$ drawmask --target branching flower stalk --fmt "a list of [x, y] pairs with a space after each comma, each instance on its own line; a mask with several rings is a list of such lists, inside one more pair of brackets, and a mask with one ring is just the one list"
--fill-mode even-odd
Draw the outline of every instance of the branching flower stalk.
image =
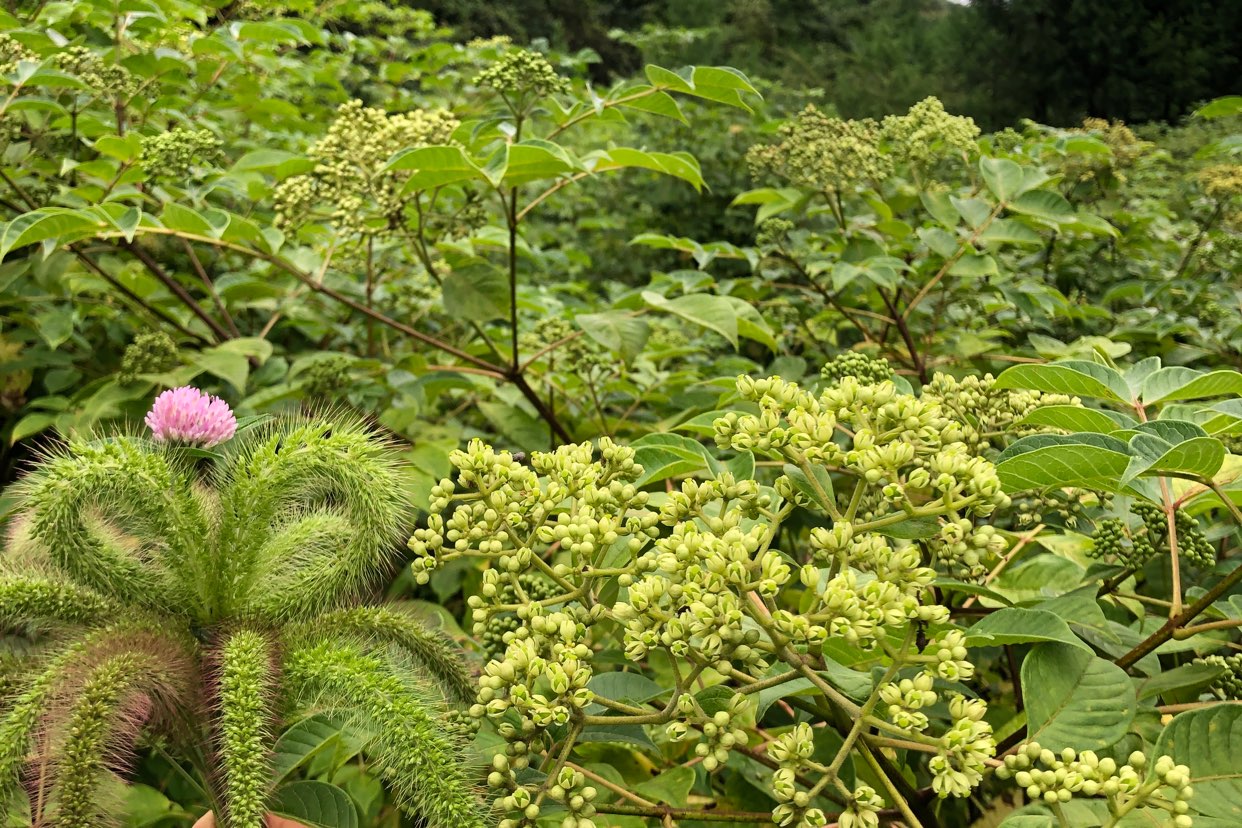
[[[926, 824], [907, 784], [885, 758], [895, 744], [926, 760], [919, 771], [942, 798], [968, 796], [996, 751], [984, 704], [942, 686], [973, 677], [964, 638], [930, 588], [938, 570], [974, 569], [982, 576], [1006, 546], [986, 519], [1009, 502], [973, 428], [955, 419], [940, 398], [904, 395], [887, 379], [869, 385], [846, 375], [818, 395], [779, 378], [738, 378], [738, 396], [759, 413], [728, 412], [714, 422], [719, 447], [784, 462], [784, 471], [769, 488], [720, 468], [710, 479], [687, 479], [664, 497], [641, 490], [645, 473], [632, 450], [604, 439], [520, 459], [476, 441], [451, 456], [457, 474], [433, 488], [429, 516], [410, 541], [415, 579], [425, 583], [435, 569], [462, 556], [484, 560], [482, 587], [469, 600], [476, 635], [487, 640], [490, 626], [503, 619], [502, 647], [485, 667], [470, 715], [487, 722], [507, 743], [488, 779], [500, 828], [531, 826], [552, 808], [575, 828], [593, 828], [593, 815], [615, 806], [596, 802], [598, 790], [574, 773], [575, 740], [601, 728], [641, 727], [673, 754], [683, 753], [712, 774], [740, 750], [774, 764], [772, 821], [781, 826], [876, 825], [890, 803], [910, 825]], [[673, 684], [643, 699], [597, 694], [595, 652], [612, 641], [639, 665], [660, 654], [673, 671]], [[802, 680], [816, 693], [796, 706], [815, 712], [766, 745], [756, 735], [764, 714], [758, 700]], [[884, 669], [878, 682], [835, 661], [829, 653], [834, 642], [855, 648]], [[843, 769], [860, 760], [879, 769], [884, 791], [846, 784]], [[774, 543], [794, 513], [817, 516], [794, 548], [776, 549]], [[844, 739], [836, 752], [820, 757], [812, 723], [836, 728]], [[667, 817], [666, 809], [626, 803], [620, 813]], [[706, 808], [696, 818], [733, 821], [728, 809]], [[948, 718], [934, 722], [927, 712], [943, 700]], [[525, 776], [528, 767], [548, 774], [541, 782]]]

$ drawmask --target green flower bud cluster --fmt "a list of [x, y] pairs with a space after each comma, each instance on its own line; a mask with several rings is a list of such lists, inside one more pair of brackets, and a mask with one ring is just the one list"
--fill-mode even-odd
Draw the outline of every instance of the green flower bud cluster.
[[1112, 504], [1112, 493], [1075, 489], [1062, 489], [1033, 494], [1015, 499], [1013, 506], [1016, 516], [1016, 524], [1020, 527], [1032, 526], [1039, 523], [1058, 521], [1066, 527], [1071, 529], [1077, 527], [1092, 507], [1097, 506], [1106, 509]]
[[307, 219], [315, 208], [322, 204], [330, 205], [329, 220], [346, 233], [384, 233], [401, 220], [405, 206], [413, 196], [402, 192], [409, 171], [386, 171], [387, 162], [398, 150], [448, 143], [460, 122], [445, 110], [418, 110], [392, 115], [379, 108], [365, 107], [361, 101], [355, 100], [342, 105], [325, 135], [308, 150], [308, 156], [317, 164], [310, 173], [290, 177], [279, 183], [274, 194], [278, 225], [295, 225]]
[[559, 75], [545, 57], [537, 52], [524, 49], [514, 49], [504, 53], [496, 62], [478, 74], [473, 81], [476, 86], [494, 89], [504, 95], [544, 97], [551, 94], [569, 92], [570, 80]]
[[767, 218], [759, 224], [755, 237], [756, 246], [762, 248], [780, 247], [795, 228], [795, 224], [791, 220], [780, 218]]
[[812, 806], [812, 793], [799, 789], [796, 778], [798, 773], [804, 770], [823, 770], [822, 766], [812, 760], [815, 749], [813, 729], [805, 722], [801, 722], [768, 744], [767, 755], [780, 764], [773, 776], [773, 794], [779, 804], [772, 811], [772, 822], [783, 828], [823, 828], [829, 823], [822, 809]]
[[[456, 473], [432, 488], [426, 521], [410, 538], [413, 578], [425, 584], [437, 568], [465, 556], [482, 562], [481, 585], [467, 600], [476, 636], [484, 641], [488, 656], [469, 715], [492, 726], [506, 745], [488, 781], [511, 828], [530, 826], [562, 786], [575, 826], [593, 818], [588, 810], [575, 810], [573, 784], [559, 782], [564, 733], [616, 719], [637, 718], [674, 751], [694, 752], [709, 773], [753, 739], [755, 697], [747, 685], [771, 680], [776, 662], [798, 669], [821, 657], [823, 644], [834, 638], [872, 650], [895, 635], [907, 637], [896, 663], [919, 666], [924, 672], [878, 691], [891, 720], [935, 748], [931, 769], [942, 796], [960, 796], [977, 784], [994, 747], [982, 703], [935, 693], [933, 680], [964, 681], [974, 676], [962, 631], [945, 629], [921, 652], [913, 651], [912, 626], [948, 623], [948, 610], [934, 601], [935, 569], [925, 563], [927, 551], [964, 544], [981, 557], [1004, 545], [995, 528], [975, 524], [1008, 502], [992, 464], [961, 443], [962, 426], [936, 402], [901, 393], [891, 381], [865, 385], [852, 375], [817, 393], [777, 378], [737, 380], [738, 393], [757, 413], [730, 412], [714, 423], [718, 445], [738, 450], [751, 448], [795, 466], [770, 488], [722, 470], [709, 479], [688, 478], [656, 496], [638, 489], [643, 473], [634, 451], [607, 439], [519, 457], [475, 441], [449, 457]], [[813, 763], [814, 730], [803, 723], [766, 747], [781, 767], [773, 779], [776, 824], [821, 828], [829, 822], [817, 797], [839, 770]], [[679, 678], [657, 701], [598, 699], [589, 685], [597, 670], [596, 651], [619, 640], [627, 661], [672, 658]], [[797, 555], [772, 547], [796, 501], [831, 520], [793, 534]], [[876, 531], [911, 518], [936, 519], [944, 537], [912, 543]], [[884, 802], [862, 787], [847, 808], [853, 825], [873, 825]], [[723, 710], [694, 695], [692, 681], [705, 673], [733, 693]], [[943, 734], [928, 734], [927, 707], [942, 702], [953, 716]], [[859, 517], [857, 504], [876, 491], [875, 517]], [[524, 771], [538, 764], [549, 774], [536, 783]], [[820, 783], [806, 783], [803, 772], [821, 774]]]
[[150, 136], [141, 136], [140, 160], [149, 176], [173, 179], [183, 179], [189, 177], [196, 168], [208, 167], [218, 164], [224, 158], [221, 142], [209, 129], [194, 130], [179, 126], [174, 129]]
[[319, 400], [333, 400], [339, 397], [349, 388], [352, 381], [352, 368], [354, 361], [351, 357], [341, 354], [330, 354], [313, 360], [299, 373], [298, 382], [307, 398]]
[[940, 100], [934, 97], [929, 97], [912, 105], [905, 115], [890, 115], [885, 117], [882, 124], [885, 142], [901, 161], [924, 166], [940, 157], [952, 153], [968, 153], [973, 151], [980, 129], [970, 117], [949, 115]]
[[1107, 175], [1119, 182], [1124, 182], [1125, 178], [1121, 171], [1134, 165], [1137, 160], [1153, 146], [1150, 142], [1140, 140], [1124, 122], [1115, 120], [1111, 122], [1102, 118], [1085, 118], [1081, 128], [1071, 129], [1070, 133], [1084, 134], [1096, 137], [1108, 147], [1109, 153], [1074, 154], [1066, 157], [1060, 162], [1060, 169], [1067, 180], [1085, 182]]
[[821, 376], [831, 384], [839, 383], [846, 376], [855, 377], [862, 385], [872, 385], [893, 379], [893, 371], [889, 362], [883, 358], [874, 358], [855, 351], [845, 351], [833, 358], [822, 367], [820, 372]]
[[885, 802], [874, 789], [866, 785], [857, 786], [845, 809], [838, 817], [838, 828], [876, 828], [880, 825], [879, 818], [879, 812], [885, 807]]
[[1223, 201], [1242, 194], [1242, 164], [1218, 164], [1203, 168], [1197, 174], [1197, 178], [1204, 192], [1210, 197], [1219, 201]]
[[[441, 307], [442, 292], [440, 286], [428, 271], [421, 266], [403, 267], [390, 278], [382, 278], [374, 296], [375, 303], [391, 317], [409, 322]], [[436, 272], [442, 278], [450, 272], [449, 266], [444, 261], [433, 261]], [[358, 264], [342, 264], [343, 269], [354, 267], [359, 270], [365, 269], [366, 264], [364, 256], [359, 256]], [[365, 245], [355, 245], [360, 249], [365, 253]]]
[[[771, 598], [792, 578], [792, 570], [781, 554], [769, 548], [772, 528], [764, 521], [742, 528], [771, 503], [754, 481], [737, 481], [726, 472], [715, 481], [686, 480], [661, 509], [658, 522], [673, 528], [635, 561], [635, 575], [621, 576], [622, 585], [628, 587], [628, 597], [613, 607], [613, 615], [625, 624], [624, 640], [626, 657], [639, 662], [652, 648], [663, 647], [680, 657], [697, 656], [726, 674], [733, 668], [761, 673], [767, 665], [763, 652], [755, 647], [760, 638], [758, 630], [747, 626], [741, 604], [748, 591]], [[709, 511], [708, 504], [721, 504]]]
[[[1180, 561], [1188, 562], [1202, 569], [1209, 569], [1216, 564], [1216, 550], [1201, 528], [1197, 519], [1179, 506], [1174, 513], [1174, 524]], [[1171, 554], [1171, 549], [1167, 514], [1162, 507], [1148, 501], [1136, 500], [1131, 507], [1131, 512], [1140, 518], [1146, 528], [1147, 536], [1155, 551], [1160, 554]]]
[[847, 120], [827, 115], [809, 104], [803, 111], [780, 126], [778, 142], [768, 145], [756, 145], [747, 152], [747, 160], [752, 176], [758, 179], [773, 177], [785, 180], [804, 189], [820, 191], [834, 191], [883, 180], [892, 173], [894, 159], [880, 149], [883, 134], [880, 124], [871, 119]]
[[[502, 658], [516, 631], [522, 624], [515, 613], [489, 614], [485, 620], [475, 622], [473, 632], [490, 660]], [[544, 576], [534, 573], [523, 573], [517, 577], [517, 584], [507, 580], [501, 581], [495, 597], [498, 603], [517, 605], [530, 602], [540, 602], [560, 594], [560, 589], [556, 584]], [[488, 575], [495, 576], [495, 570], [489, 570]]]
[[21, 61], [38, 61], [37, 55], [23, 44], [7, 34], [0, 33], [0, 74], [8, 74], [16, 69], [16, 64]]
[[556, 343], [562, 343], [542, 357], [559, 372], [581, 376], [589, 376], [602, 369], [614, 367], [618, 363], [613, 354], [566, 319], [555, 317], [547, 317], [538, 321], [532, 329], [522, 334], [521, 339], [522, 350], [529, 353], [536, 353]]
[[1195, 658], [1194, 663], [1219, 667], [1223, 669], [1223, 674], [1212, 682], [1210, 689], [1228, 700], [1242, 700], [1242, 652], [1231, 656], [1211, 655], [1201, 658]]
[[939, 696], [934, 690], [935, 674], [924, 670], [912, 679], [908, 678], [883, 684], [879, 689], [879, 699], [887, 706], [885, 710], [888, 720], [906, 730], [920, 732], [926, 730], [930, 723], [929, 717], [921, 711], [937, 703]]
[[891, 633], [905, 628], [912, 622], [937, 623], [947, 621], [948, 610], [937, 604], [924, 602], [936, 574], [934, 569], [923, 566], [919, 549], [913, 545], [897, 546], [884, 536], [872, 533], [854, 535], [851, 523], [839, 522], [830, 529], [814, 529], [811, 534], [811, 549], [819, 561], [832, 561], [837, 572], [820, 588], [819, 570], [814, 566], [805, 566], [800, 574], [803, 584], [815, 592], [817, 599], [804, 614], [796, 614], [780, 609], [772, 616], [778, 630], [795, 642], [808, 645], [820, 645], [831, 636], [867, 648], [874, 647]]
[[110, 97], [114, 99], [127, 99], [138, 92], [139, 82], [130, 72], [116, 62], [107, 62], [92, 50], [84, 46], [70, 46], [55, 55], [54, 61], [58, 69], [68, 74], [75, 76], [84, 83], [97, 95]]
[[907, 114], [888, 116], [881, 123], [870, 119], [848, 120], [827, 116], [811, 105], [780, 127], [778, 143], [752, 147], [746, 158], [754, 177], [776, 176], [806, 189], [821, 191], [839, 191], [858, 185], [876, 185], [890, 176], [899, 164], [925, 165], [949, 153], [972, 151], [980, 131], [971, 118], [948, 115], [938, 98], [929, 97], [911, 107]]
[[992, 447], [1002, 447], [1002, 441], [1043, 431], [1039, 426], [1020, 426], [1016, 424], [1038, 407], [1054, 405], [1081, 405], [1079, 398], [1034, 391], [996, 388], [996, 379], [991, 373], [981, 376], [968, 376], [960, 379], [938, 372], [923, 389], [923, 397], [938, 401], [944, 409], [961, 422], [966, 432], [963, 440], [979, 451]]
[[[702, 759], [703, 768], [710, 773], [715, 771], [728, 761], [729, 752], [736, 746], [745, 747], [749, 742], [749, 735], [745, 730], [734, 725], [754, 712], [746, 696], [739, 694], [734, 695], [724, 709], [708, 714], [693, 696], [685, 694], [678, 698], [680, 711], [688, 721], [697, 721], [701, 740], [695, 745], [695, 754]], [[695, 732], [683, 721], [674, 721], [667, 726], [666, 735], [674, 742], [685, 741]]]
[[1063, 804], [1078, 796], [1107, 798], [1112, 813], [1125, 813], [1142, 804], [1152, 804], [1170, 811], [1174, 818], [1169, 824], [1178, 828], [1192, 828], [1188, 800], [1193, 796], [1189, 768], [1177, 764], [1170, 756], [1161, 756], [1149, 771], [1147, 756], [1139, 750], [1131, 753], [1125, 764], [1119, 765], [1113, 758], [1099, 756], [1092, 751], [1077, 752], [1068, 747], [1057, 753], [1030, 741], [1004, 759], [1004, 765], [995, 772], [1000, 779], [1011, 779], [1024, 789], [1031, 800]]
[[138, 333], [125, 348], [117, 378], [120, 383], [125, 384], [134, 382], [138, 375], [162, 373], [172, 369], [180, 363], [177, 345], [170, 335], [162, 331]]
[[[739, 378], [737, 387], [741, 397], [759, 404], [760, 414], [729, 413], [713, 423], [718, 446], [779, 457], [795, 465], [810, 463], [837, 466], [859, 479], [861, 515], [865, 521], [894, 521], [929, 507], [941, 521], [941, 533], [928, 542], [938, 562], [976, 576], [986, 568], [986, 555], [1002, 552], [1005, 540], [991, 528], [974, 529], [974, 521], [1009, 503], [992, 464], [973, 453], [963, 441], [971, 427], [953, 418], [934, 395], [915, 396], [899, 392], [891, 381], [863, 385], [856, 377], [846, 376], [817, 396], [778, 377], [763, 379]], [[920, 568], [917, 550], [892, 550], [903, 565], [895, 568], [877, 558], [875, 572], [896, 571], [904, 573], [896, 586], [908, 611], [914, 611], [908, 602], [935, 573]], [[787, 475], [776, 480], [775, 489], [784, 497], [806, 505], [810, 497]], [[854, 589], [849, 572], [840, 572], [841, 583], [832, 589]], [[848, 550], [841, 560], [867, 560], [866, 551]], [[865, 588], [873, 592], [885, 588], [875, 582]]]
[[[937, 754], [929, 760], [929, 768], [933, 774], [933, 788], [941, 798], [969, 796], [971, 792], [982, 780], [987, 760], [995, 756], [996, 746], [991, 725], [983, 720], [988, 708], [982, 700], [969, 699], [959, 694], [953, 694], [949, 701], [949, 711], [954, 723], [939, 739]], [[942, 661], [939, 670], [945, 676], [944, 664], [955, 663], [955, 672], [965, 677], [970, 677], [961, 669], [962, 659], [951, 662]]]

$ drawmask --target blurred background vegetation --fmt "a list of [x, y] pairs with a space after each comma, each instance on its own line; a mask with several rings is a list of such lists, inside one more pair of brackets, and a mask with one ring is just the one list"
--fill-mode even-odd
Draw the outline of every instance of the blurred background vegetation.
[[597, 79], [631, 74], [645, 62], [732, 65], [751, 75], [789, 86], [823, 90], [824, 98], [845, 117], [876, 117], [905, 108], [928, 95], [937, 95], [949, 110], [971, 116], [986, 130], [1010, 126], [1023, 117], [1054, 126], [1077, 125], [1086, 115], [1136, 122], [1179, 119], [1197, 102], [1230, 93], [1242, 70], [1242, 4], [1209, 0], [1121, 0], [1112, 3], [1093, 0], [779, 0], [502, 0], [420, 0], [412, 5], [429, 11], [464, 39], [508, 34], [517, 43], [543, 38], [559, 48], [595, 50], [602, 61], [593, 68]]

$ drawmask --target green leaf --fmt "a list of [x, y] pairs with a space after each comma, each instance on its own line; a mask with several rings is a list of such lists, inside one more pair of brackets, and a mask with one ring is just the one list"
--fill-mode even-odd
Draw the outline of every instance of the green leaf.
[[1101, 434], [1082, 433], [1070, 435], [1034, 435], [1019, 439], [1005, 450], [997, 459], [997, 472], [1007, 492], [1070, 486], [1114, 490], [1129, 466], [1131, 455], [1128, 445], [1113, 437]]
[[633, 705], [638, 705], [664, 694], [668, 690], [659, 686], [655, 681], [640, 673], [617, 672], [595, 674], [588, 683], [588, 688], [598, 696]]
[[981, 254], [973, 254], [967, 253], [955, 262], [949, 270], [951, 275], [973, 278], [979, 278], [998, 275], [999, 270], [996, 262], [991, 255]]
[[948, 192], [933, 192], [924, 190], [920, 195], [920, 199], [924, 207], [933, 218], [945, 228], [952, 229], [957, 227], [959, 220], [959, 216], [951, 201]]
[[275, 814], [302, 822], [313, 828], [358, 828], [358, 811], [346, 790], [324, 782], [308, 780], [289, 783], [277, 789], [272, 798], [271, 811]]
[[984, 231], [979, 237], [980, 243], [990, 246], [1006, 244], [1036, 246], [1044, 244], [1044, 238], [1029, 227], [1016, 221], [1005, 219], [995, 219]]
[[1230, 370], [1218, 370], [1206, 373], [1183, 367], [1177, 366], [1161, 369], [1149, 375], [1143, 385], [1142, 400], [1145, 405], [1171, 401], [1242, 395], [1242, 373]]
[[1038, 644], [1024, 661], [1021, 670], [1024, 700], [1028, 718], [1028, 738], [1056, 752], [1070, 746], [1076, 750], [1101, 749], [1114, 744], [1128, 732], [1137, 710], [1135, 690], [1124, 670], [1084, 649], [1061, 643]]
[[734, 304], [727, 297], [710, 294], [692, 294], [680, 296], [670, 300], [657, 293], [650, 291], [643, 291], [642, 298], [651, 306], [671, 313], [693, 323], [717, 332], [737, 349], [739, 343], [738, 336], [738, 318]]
[[782, 470], [797, 490], [807, 497], [810, 503], [815, 505], [819, 511], [828, 515], [836, 505], [831, 502], [834, 494], [831, 478], [828, 472], [820, 467], [816, 466], [810, 467], [815, 476], [814, 482], [799, 468], [791, 464], [785, 464]]
[[1177, 763], [1187, 765], [1191, 772], [1191, 782], [1195, 792], [1193, 802], [1194, 808], [1204, 815], [1231, 820], [1231, 824], [1242, 824], [1242, 705], [1219, 705], [1181, 713], [1166, 726], [1157, 743], [1156, 755], [1170, 754]]
[[1020, 643], [1058, 642], [1070, 646], [1077, 647], [1090, 652], [1090, 648], [1077, 637], [1062, 618], [1046, 610], [1011, 607], [1001, 609], [991, 613], [969, 628], [966, 635], [966, 647], [995, 646]]
[[592, 725], [583, 730], [578, 739], [579, 742], [594, 742], [632, 745], [655, 752], [659, 750], [641, 725], [619, 725]]
[[691, 70], [691, 88], [682, 91], [686, 94], [722, 103], [751, 112], [751, 108], [746, 102], [743, 94], [759, 95], [743, 73], [730, 67], [716, 67], [698, 66]]
[[1211, 101], [1194, 112], [1194, 116], [1211, 119], [1234, 116], [1242, 113], [1242, 96], [1226, 96]]
[[944, 259], [950, 259], [957, 253], [959, 242], [955, 236], [942, 228], [930, 227], [924, 227], [917, 230], [917, 235], [931, 250]]
[[700, 443], [680, 435], [665, 433], [647, 434], [631, 444], [635, 451], [635, 460], [645, 471], [635, 484], [640, 487], [675, 476], [690, 474], [707, 469], [709, 465], [705, 450]]
[[1031, 216], [1049, 223], [1058, 224], [1074, 215], [1074, 210], [1071, 204], [1060, 194], [1050, 190], [1034, 190], [1024, 193], [1006, 205], [1011, 211]]
[[276, 742], [272, 756], [272, 767], [273, 779], [279, 782], [308, 761], [320, 751], [331, 745], [340, 735], [341, 727], [326, 718], [318, 715], [301, 720], [287, 729]]
[[137, 133], [131, 133], [125, 136], [113, 135], [105, 135], [96, 140], [94, 148], [100, 153], [123, 162], [130, 162], [137, 158], [141, 149], [141, 136]]
[[188, 234], [207, 237], [216, 237], [216, 229], [208, 220], [197, 212], [174, 202], [168, 202], [159, 216], [160, 223], [166, 228]]
[[1221, 469], [1227, 450], [1218, 438], [1205, 436], [1193, 438], [1174, 445], [1153, 435], [1139, 434], [1130, 440], [1130, 447], [1136, 454], [1121, 481], [1124, 484], [1141, 475], [1180, 472], [1211, 478]]
[[502, 180], [510, 186], [548, 178], [554, 178], [579, 170], [579, 164], [571, 158], [566, 150], [557, 144], [539, 139], [531, 139], [509, 146], [507, 163]]
[[1129, 388], [1122, 376], [1113, 369], [1097, 363], [1080, 360], [1065, 360], [1046, 364], [1027, 364], [1014, 366], [1002, 372], [996, 381], [996, 389], [1027, 389], [1074, 396], [1097, 398], [1130, 405]]
[[574, 321], [588, 336], [610, 350], [620, 355], [624, 361], [630, 362], [641, 353], [650, 335], [650, 326], [643, 320], [621, 311], [607, 311], [599, 313], [575, 315]]
[[1216, 665], [1190, 663], [1163, 672], [1140, 683], [1137, 689], [1139, 702], [1156, 698], [1172, 691], [1197, 691], [1205, 687], [1224, 673], [1224, 668]]
[[481, 257], [468, 257], [459, 263], [451, 263], [453, 267], [442, 283], [442, 299], [445, 312], [456, 319], [473, 322], [484, 322], [508, 317], [510, 310], [509, 280], [506, 273]]
[[[676, 100], [666, 92], [656, 90], [642, 97], [638, 97], [620, 104], [618, 106], [644, 111], [679, 121], [684, 124], [689, 123]], [[643, 88], [626, 90], [626, 96], [635, 95], [643, 91]]]
[[93, 236], [109, 224], [92, 211], [50, 207], [21, 215], [0, 227], [0, 260], [12, 250], [36, 243], [51, 242], [58, 246]]
[[1007, 203], [1021, 194], [1023, 190], [1024, 174], [1021, 166], [1012, 160], [1001, 158], [982, 157], [979, 163], [982, 176], [987, 187], [1000, 202]]
[[1070, 405], [1054, 405], [1037, 407], [1017, 423], [1021, 425], [1037, 425], [1053, 427], [1073, 432], [1093, 432], [1106, 434], [1124, 427], [1117, 419], [1117, 415], [1099, 410]]
[[683, 807], [687, 804], [689, 795], [697, 777], [693, 768], [678, 766], [664, 772], [653, 778], [640, 783], [634, 786], [634, 791], [645, 799], [675, 807]]
[[458, 146], [429, 146], [399, 152], [389, 161], [386, 169], [394, 171], [414, 171], [405, 184], [402, 191], [409, 193], [472, 180], [482, 180], [483, 172]]
[[228, 341], [220, 345], [193, 355], [191, 361], [203, 370], [228, 382], [240, 392], [244, 392], [250, 369], [250, 359], [255, 358], [261, 365], [272, 353], [272, 343], [256, 338], [243, 338]]
[[767, 323], [753, 304], [735, 296], [724, 297], [733, 307], [736, 317], [739, 336], [761, 343], [774, 353], [779, 352], [779, 346]]
[[52, 426], [57, 420], [57, 413], [33, 412], [24, 416], [14, 425], [9, 437], [9, 444], [14, 445], [19, 441], [41, 433]]
[[698, 162], [691, 154], [683, 152], [668, 153], [640, 150], [632, 148], [619, 147], [611, 149], [593, 152], [583, 158], [583, 165], [597, 173], [627, 168], [642, 168], [685, 180], [700, 192], [704, 184], [701, 169]]

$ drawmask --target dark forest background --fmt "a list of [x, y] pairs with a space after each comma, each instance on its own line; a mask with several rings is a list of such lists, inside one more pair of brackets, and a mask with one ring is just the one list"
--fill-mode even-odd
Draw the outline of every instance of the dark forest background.
[[558, 48], [595, 50], [602, 61], [594, 67], [600, 78], [631, 73], [644, 61], [734, 65], [752, 75], [793, 88], [823, 89], [825, 100], [847, 117], [877, 116], [899, 110], [932, 93], [952, 111], [972, 115], [986, 129], [1002, 128], [1024, 117], [1054, 125], [1076, 125], [1085, 115], [1137, 122], [1177, 119], [1203, 100], [1234, 92], [1242, 70], [1242, 3], [1237, 0], [974, 0], [967, 5], [938, 0], [417, 0], [411, 4], [428, 10], [464, 38], [507, 34], [519, 43], [542, 38]]

